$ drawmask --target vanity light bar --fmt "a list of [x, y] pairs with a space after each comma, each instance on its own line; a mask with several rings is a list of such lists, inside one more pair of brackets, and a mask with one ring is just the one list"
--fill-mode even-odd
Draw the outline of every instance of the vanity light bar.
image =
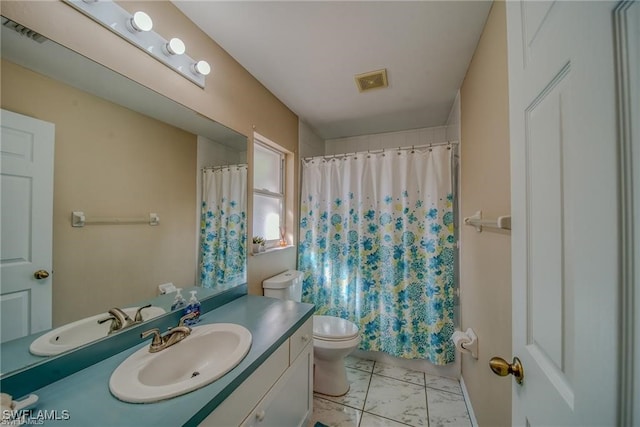
[[150, 16], [140, 10], [132, 15], [112, 0], [62, 0], [66, 3], [129, 42], [199, 86], [205, 88], [205, 78], [211, 70], [210, 65], [204, 60], [195, 60], [184, 54], [186, 49], [182, 40], [175, 38], [167, 40], [152, 30], [153, 24]]

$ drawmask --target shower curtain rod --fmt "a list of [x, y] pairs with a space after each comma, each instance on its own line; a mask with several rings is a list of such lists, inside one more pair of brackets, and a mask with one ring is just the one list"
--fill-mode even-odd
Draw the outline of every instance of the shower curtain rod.
[[246, 167], [249, 165], [245, 164], [234, 164], [232, 165], [228, 165], [212, 166], [204, 167], [201, 169], [202, 171], [209, 170], [214, 170], [227, 168], [238, 167], [238, 168], [242, 167]]
[[458, 141], [446, 141], [442, 142], [438, 142], [426, 144], [412, 146], [408, 146], [393, 148], [387, 148], [357, 152], [335, 154], [329, 155], [306, 157], [303, 158], [304, 161], [319, 159], [326, 159], [328, 160], [336, 158], [341, 158], [365, 154], [377, 154], [386, 152], [401, 151], [411, 150], [423, 148], [429, 148], [437, 146], [446, 145], [450, 146], [458, 144]]

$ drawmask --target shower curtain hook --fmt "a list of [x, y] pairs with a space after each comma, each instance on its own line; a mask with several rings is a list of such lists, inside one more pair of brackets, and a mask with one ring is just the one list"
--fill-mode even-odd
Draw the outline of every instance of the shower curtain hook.
[[414, 147], [415, 148], [413, 144], [411, 147], [411, 152], [412, 154], [415, 153]]
[[401, 155], [401, 148], [399, 145], [397, 153], [399, 155]]
[[429, 152], [432, 152], [432, 143], [430, 143], [429, 146]]

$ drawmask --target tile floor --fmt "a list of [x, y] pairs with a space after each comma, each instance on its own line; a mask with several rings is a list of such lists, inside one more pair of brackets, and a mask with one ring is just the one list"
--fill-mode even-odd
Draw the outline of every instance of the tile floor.
[[335, 397], [314, 393], [314, 408], [313, 417], [308, 426], [313, 427], [317, 421], [332, 427], [378, 427], [385, 426], [394, 427], [411, 426], [428, 427], [445, 426], [449, 427], [458, 426], [471, 427], [469, 415], [459, 382], [456, 380], [423, 373], [368, 360], [348, 356], [346, 362], [348, 379], [351, 385], [348, 393], [343, 396]]

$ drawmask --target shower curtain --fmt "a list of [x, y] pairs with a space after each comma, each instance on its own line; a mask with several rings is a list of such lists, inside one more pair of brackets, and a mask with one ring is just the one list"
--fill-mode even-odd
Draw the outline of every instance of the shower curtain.
[[203, 169], [200, 250], [200, 261], [199, 265], [201, 286], [223, 290], [242, 283], [246, 282], [246, 205], [247, 169], [246, 165], [235, 165], [227, 167], [213, 169], [209, 168]]
[[441, 366], [454, 360], [454, 348], [450, 340], [454, 327], [454, 226], [450, 147], [438, 146], [431, 149], [401, 150], [376, 154], [363, 153], [327, 160], [318, 158], [303, 162], [302, 177], [300, 236], [298, 267], [304, 272], [303, 301], [316, 304], [316, 314], [326, 314], [349, 319], [359, 326], [362, 340], [359, 349], [385, 352], [394, 356], [412, 359], [426, 359]]

